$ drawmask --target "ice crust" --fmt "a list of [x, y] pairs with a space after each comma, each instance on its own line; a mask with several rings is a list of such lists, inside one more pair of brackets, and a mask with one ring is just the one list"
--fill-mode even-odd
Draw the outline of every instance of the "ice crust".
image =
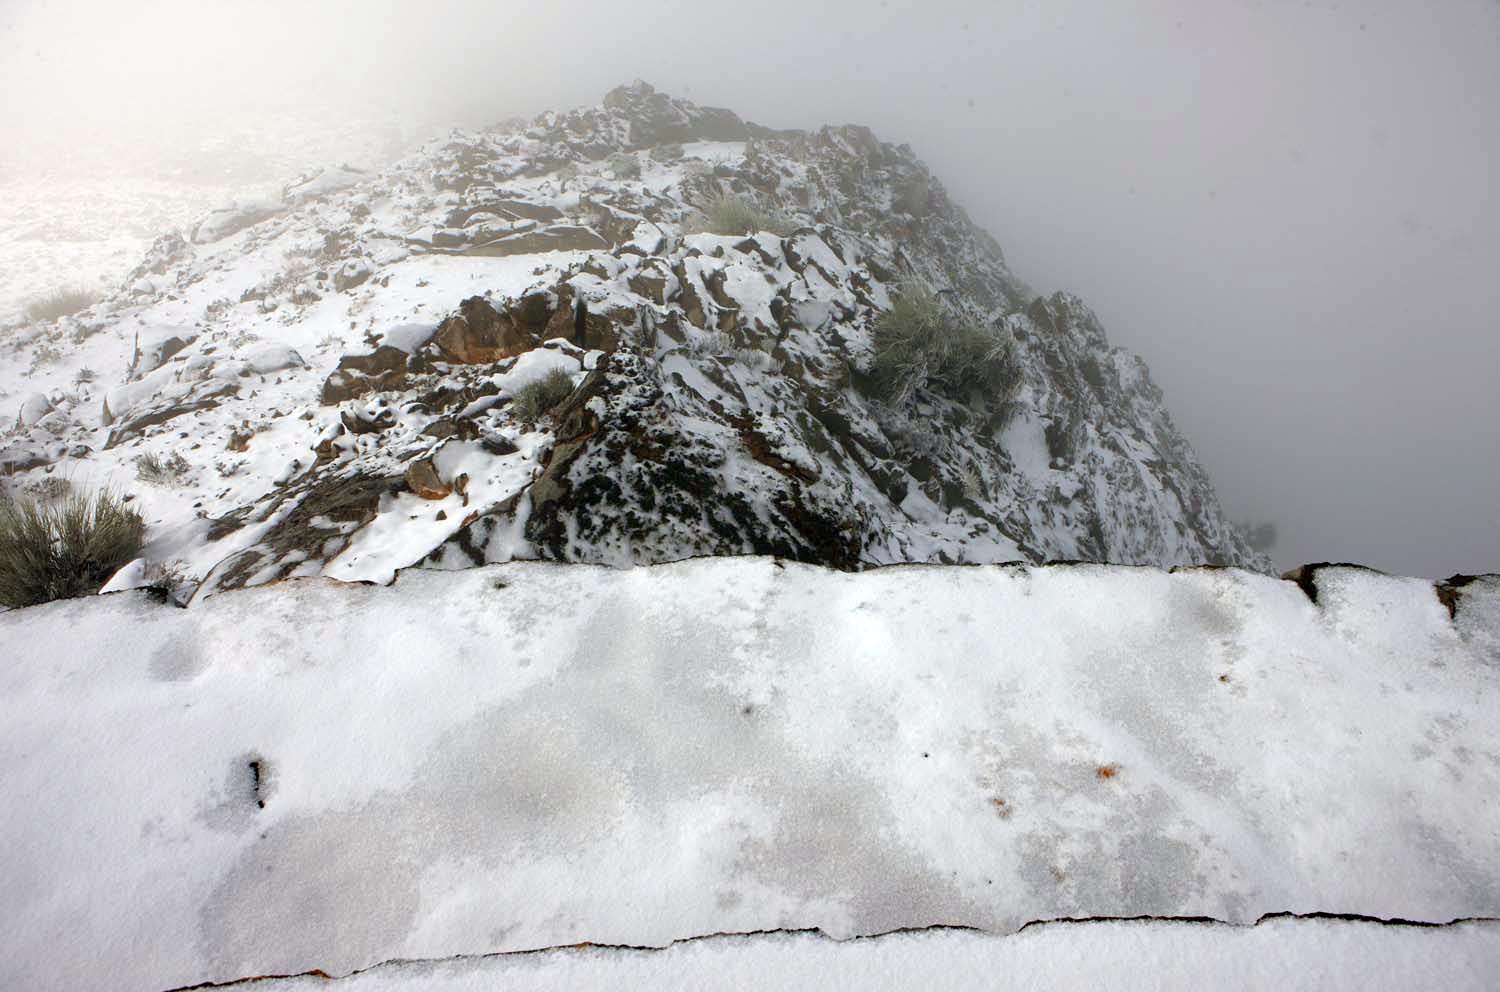
[[182, 611], [134, 591], [0, 614], [0, 774], [8, 796], [0, 808], [0, 987], [158, 988], [318, 968], [337, 975], [393, 958], [425, 959], [591, 942], [651, 946], [721, 932], [812, 927], [838, 938], [946, 923], [1008, 934], [1032, 920], [1110, 916], [1201, 916], [1243, 925], [1271, 912], [1338, 913], [1435, 922], [1500, 915], [1500, 585], [1488, 578], [1466, 586], [1452, 618], [1430, 583], [1346, 568], [1319, 571], [1317, 605], [1296, 584], [1243, 571], [1071, 566], [896, 567], [851, 574], [751, 557], [630, 569], [520, 562], [456, 572], [404, 571], [392, 587], [303, 580], [209, 597]]

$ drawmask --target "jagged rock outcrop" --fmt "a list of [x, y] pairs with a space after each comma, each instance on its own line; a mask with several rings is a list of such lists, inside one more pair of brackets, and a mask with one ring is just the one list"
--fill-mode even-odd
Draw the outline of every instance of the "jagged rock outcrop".
[[[89, 420], [86, 385], [14, 443], [63, 457], [73, 441], [114, 460], [177, 449], [197, 468], [193, 506], [211, 524], [185, 528], [165, 510], [154, 526], [184, 535], [174, 553], [213, 589], [306, 573], [379, 580], [419, 561], [444, 568], [521, 556], [636, 564], [707, 554], [762, 553], [850, 568], [884, 563], [1075, 559], [1154, 564], [1209, 563], [1268, 566], [1225, 519], [1210, 484], [1140, 359], [1109, 344], [1096, 318], [1076, 296], [1039, 297], [1010, 271], [995, 241], [972, 223], [908, 147], [885, 144], [861, 126], [778, 132], [635, 84], [612, 91], [600, 105], [484, 132], [457, 132], [381, 173], [340, 173], [232, 231], [216, 217], [213, 239], [162, 238], [119, 295], [78, 326], [72, 364], [99, 373], [105, 418]], [[874, 329], [897, 297], [918, 284], [930, 288], [951, 320], [985, 334], [1005, 356], [1004, 389], [981, 377], [951, 385], [919, 378], [899, 402], [881, 388]], [[197, 307], [204, 319], [134, 369], [118, 342], [138, 327], [177, 327]], [[574, 393], [543, 408], [518, 400], [534, 382], [566, 374]], [[730, 201], [742, 212], [733, 235], [712, 234], [705, 210]], [[332, 515], [303, 505], [349, 488], [362, 495]]]

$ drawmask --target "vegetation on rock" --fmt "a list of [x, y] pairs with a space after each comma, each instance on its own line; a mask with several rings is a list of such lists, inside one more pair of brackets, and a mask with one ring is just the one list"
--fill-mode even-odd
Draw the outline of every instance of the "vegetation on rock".
[[972, 389], [982, 390], [988, 400], [999, 402], [1009, 399], [1020, 380], [1011, 355], [1011, 341], [1008, 335], [981, 330], [953, 316], [927, 286], [914, 286], [895, 299], [892, 308], [881, 315], [874, 325], [875, 377], [885, 399], [898, 405], [910, 400], [918, 388], [934, 388], [958, 397]]
[[559, 369], [555, 369], [540, 378], [521, 387], [515, 395], [512, 408], [516, 416], [523, 420], [534, 420], [554, 408], [574, 390], [571, 376]]
[[172, 485], [189, 472], [191, 467], [180, 453], [174, 453], [165, 459], [151, 453], [139, 455], [135, 460], [137, 476], [141, 481], [157, 485]]
[[748, 235], [763, 231], [768, 231], [784, 236], [790, 233], [792, 226], [785, 218], [764, 211], [745, 198], [731, 194], [721, 194], [708, 200], [702, 207], [710, 232], [719, 235]]

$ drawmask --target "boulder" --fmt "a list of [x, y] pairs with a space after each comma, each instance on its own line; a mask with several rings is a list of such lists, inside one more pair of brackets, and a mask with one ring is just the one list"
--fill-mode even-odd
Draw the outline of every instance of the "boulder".
[[453, 492], [453, 487], [441, 479], [430, 457], [424, 457], [409, 463], [405, 473], [405, 481], [410, 490], [423, 499], [434, 500], [444, 499]]
[[497, 311], [485, 298], [476, 296], [462, 302], [459, 313], [444, 320], [432, 340], [444, 359], [463, 364], [491, 363], [529, 351], [535, 346], [531, 334], [510, 314]]
[[246, 363], [252, 372], [264, 375], [291, 368], [304, 368], [307, 364], [297, 351], [284, 345], [266, 345], [252, 351], [246, 358]]
[[21, 405], [19, 410], [16, 424], [17, 428], [22, 428], [34, 426], [45, 416], [53, 410], [53, 405], [45, 394], [38, 392], [30, 395]]
[[342, 357], [338, 367], [325, 382], [320, 399], [323, 405], [332, 405], [376, 391], [400, 389], [404, 387], [408, 355], [398, 348], [383, 345], [370, 354]]
[[111, 431], [104, 447], [108, 450], [154, 426], [159, 426], [181, 416], [216, 408], [221, 398], [234, 395], [238, 392], [238, 387], [229, 382], [201, 394], [195, 399], [148, 407], [142, 412], [136, 413], [128, 420]]
[[147, 326], [136, 332], [131, 364], [128, 373], [128, 379], [137, 379], [157, 369], [197, 339], [197, 333], [191, 329], [167, 326]]
[[337, 292], [343, 292], [355, 288], [364, 283], [370, 278], [372, 271], [367, 263], [359, 260], [351, 260], [344, 263], [333, 274], [333, 284]]
[[235, 203], [212, 212], [192, 228], [191, 241], [195, 244], [205, 244], [220, 240], [265, 220], [283, 211], [286, 205], [270, 201], [256, 201], [245, 203]]
[[369, 177], [363, 170], [344, 164], [333, 168], [321, 169], [309, 176], [305, 176], [283, 188], [283, 199], [289, 204], [299, 204], [324, 197], [328, 194], [354, 185]]
[[342, 425], [349, 433], [358, 435], [380, 433], [395, 425], [396, 417], [395, 412], [387, 405], [377, 404], [357, 404], [351, 409], [341, 411], [340, 416]]
[[443, 418], [434, 421], [422, 429], [419, 433], [423, 436], [439, 440], [454, 438], [461, 440], [472, 440], [479, 437], [479, 427], [471, 420], [451, 418]]
[[0, 448], [0, 472], [11, 474], [22, 472], [49, 464], [53, 460], [48, 449], [45, 445], [29, 442], [17, 442]]

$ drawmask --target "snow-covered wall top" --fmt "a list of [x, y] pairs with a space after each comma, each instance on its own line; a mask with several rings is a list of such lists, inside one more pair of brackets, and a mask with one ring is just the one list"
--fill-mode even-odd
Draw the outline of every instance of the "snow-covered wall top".
[[179, 611], [136, 592], [0, 613], [0, 782], [0, 987], [154, 989], [317, 968], [336, 975], [377, 962], [594, 942], [650, 946], [705, 933], [818, 927], [837, 937], [946, 923], [1009, 933], [1031, 920], [1107, 916], [1207, 917], [1244, 924], [1269, 913], [1337, 913], [1438, 922], [1500, 914], [1500, 578], [1486, 576], [1455, 589], [1348, 568], [1322, 568], [1300, 585], [1240, 570], [1161, 571], [1097, 566], [895, 567], [850, 574], [760, 558], [701, 560], [635, 570], [520, 562], [452, 573], [407, 571], [393, 587], [302, 581], [214, 596]]
[[[648, 563], [697, 555], [759, 553], [850, 568], [889, 563], [1077, 559], [1165, 565], [1206, 562], [1268, 567], [1224, 518], [1212, 489], [1139, 358], [1109, 346], [1095, 317], [1073, 296], [1035, 297], [913, 154], [852, 125], [809, 133], [774, 131], [634, 85], [611, 92], [601, 106], [478, 133], [456, 133], [380, 173], [331, 168], [288, 185], [280, 198], [235, 204], [158, 243], [118, 293], [74, 318], [9, 330], [0, 381], [7, 416], [0, 463], [13, 486], [51, 494], [65, 481], [133, 490], [150, 521], [154, 562], [174, 562], [184, 587], [228, 588], [299, 574], [387, 580], [401, 567], [541, 557], [603, 563]], [[951, 314], [1012, 342], [1013, 396], [925, 388], [896, 404], [874, 387], [872, 325], [904, 286], [928, 285]], [[760, 212], [749, 235], [703, 234], [703, 208], [725, 194]], [[570, 376], [574, 395], [548, 412], [513, 402], [520, 389], [552, 370]], [[152, 455], [171, 470], [135, 479], [140, 457]]]

